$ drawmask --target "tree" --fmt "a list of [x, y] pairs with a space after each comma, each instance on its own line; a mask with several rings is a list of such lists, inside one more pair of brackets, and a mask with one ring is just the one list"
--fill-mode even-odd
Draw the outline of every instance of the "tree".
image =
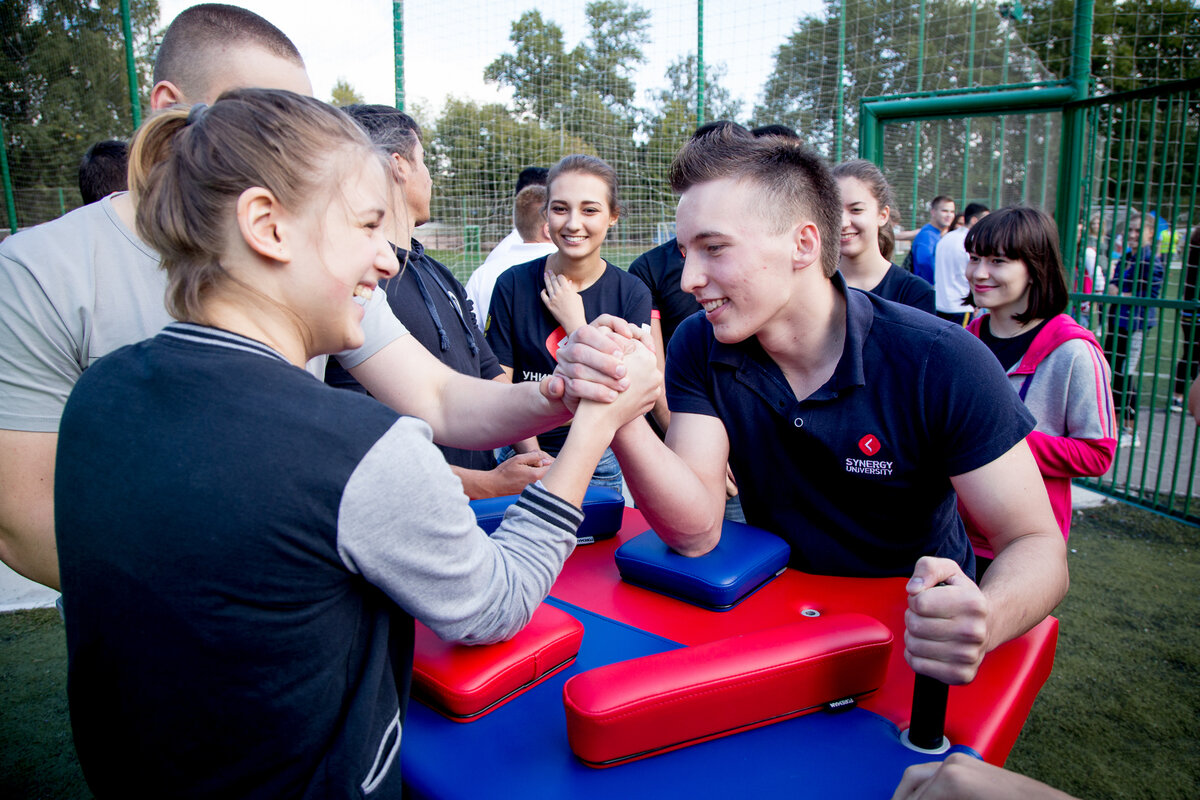
[[538, 10], [527, 11], [514, 23], [509, 37], [516, 51], [502, 55], [485, 68], [485, 80], [513, 88], [516, 109], [535, 118], [549, 128], [565, 128], [576, 132], [597, 127], [594, 115], [599, 115], [602, 129], [627, 128], [631, 134], [635, 109], [632, 70], [645, 60], [641, 48], [648, 40], [649, 12], [624, 0], [594, 0], [586, 6], [589, 35], [568, 53], [560, 25], [544, 19]]
[[515, 52], [502, 55], [485, 68], [484, 80], [512, 87], [517, 110], [550, 124], [565, 108], [571, 89], [573, 67], [566, 54], [562, 29], [555, 22], [543, 20], [540, 10], [532, 10], [524, 13], [512, 26], [509, 39], [515, 45]]
[[338, 107], [343, 107], [356, 104], [360, 104], [364, 102], [363, 97], [348, 83], [344, 77], [339, 77], [332, 90], [331, 100], [331, 104]]
[[[1100, 93], [1126, 91], [1152, 84], [1200, 76], [1200, 10], [1194, 0], [1095, 0], [1090, 72], [1096, 79]], [[1032, 46], [1051, 72], [1061, 77], [1069, 76], [1074, 24], [1072, 0], [1029, 0], [1016, 27], [1023, 40], [1036, 43]]]
[[[838, 76], [838, 61], [840, 0], [826, 0], [823, 14], [802, 16], [790, 38], [777, 50], [775, 67], [764, 86], [764, 101], [754, 110], [756, 124], [783, 123], [802, 131], [823, 153], [832, 154], [838, 82], [843, 90], [843, 152], [855, 152], [857, 135], [854, 119], [859, 98], [1044, 80], [1053, 78], [1015, 34], [1012, 22], [1002, 17], [993, 4], [979, 3], [972, 14], [971, 4], [960, 0], [928, 0], [923, 7], [916, 2], [894, 3], [889, 0], [851, 0], [847, 5], [843, 72]], [[924, 13], [924, 44], [918, 36], [922, 9]], [[973, 15], [975, 50], [968, 48]]]
[[649, 42], [648, 29], [650, 12], [625, 0], [597, 0], [588, 4], [586, 11], [590, 35], [572, 52], [579, 65], [577, 92], [598, 96], [606, 107], [616, 106], [626, 113], [633, 113], [634, 86], [631, 76], [634, 68], [645, 61], [642, 47]]
[[[697, 127], [699, 94], [697, 57], [694, 53], [679, 58], [670, 64], [667, 71], [668, 87], [649, 92], [654, 107], [648, 114], [643, 127], [647, 140], [641, 151], [641, 175], [650, 207], [647, 211], [656, 221], [672, 219], [674, 215], [675, 198], [667, 182], [669, 167], [675, 155]], [[705, 65], [705, 120], [725, 119], [736, 120], [741, 114], [742, 101], [733, 99], [728, 90], [719, 85], [726, 72], [722, 66]]]
[[511, 226], [513, 184], [521, 169], [530, 166], [550, 165], [569, 153], [596, 153], [586, 143], [562, 131], [552, 131], [531, 120], [518, 120], [501, 104], [478, 105], [474, 102], [451, 98], [431, 129], [426, 129], [431, 168], [434, 173], [433, 214], [438, 220], [482, 226], [484, 240], [495, 240], [507, 233]]
[[[6, 0], [0, 3], [0, 109], [14, 188], [20, 190], [35, 187], [76, 187], [78, 164], [85, 150], [97, 140], [130, 137], [132, 124], [119, 0]], [[130, 4], [139, 85], [149, 87], [158, 13], [157, 0], [133, 0]]]
[[[610, 163], [616, 169], [621, 187], [638, 186], [642, 179], [632, 158], [638, 114], [632, 73], [644, 59], [642, 48], [648, 40], [649, 12], [624, 0], [593, 0], [584, 8], [589, 31], [584, 40], [568, 51], [561, 27], [535, 10], [525, 12], [512, 26], [510, 38], [515, 50], [499, 57], [485, 68], [485, 79], [512, 88], [515, 114], [547, 131], [559, 131], [564, 141], [579, 141], [585, 148], [573, 152], [592, 152]], [[462, 156], [450, 156], [452, 162]]]

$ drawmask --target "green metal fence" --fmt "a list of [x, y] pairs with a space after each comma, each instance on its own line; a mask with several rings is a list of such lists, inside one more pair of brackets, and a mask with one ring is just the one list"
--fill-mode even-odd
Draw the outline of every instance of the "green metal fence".
[[[1082, 165], [1079, 247], [1071, 269], [1074, 288], [1082, 290], [1088, 277], [1088, 262], [1094, 253], [1095, 275], [1092, 290], [1073, 294], [1081, 320], [1102, 336], [1111, 362], [1116, 355], [1115, 319], [1121, 306], [1154, 308], [1158, 324], [1144, 330], [1140, 358], [1128, 367], [1128, 381], [1137, 398], [1125, 423], [1137, 436], [1127, 436], [1119, 446], [1113, 470], [1099, 479], [1082, 482], [1090, 488], [1192, 521], [1200, 521], [1200, 488], [1196, 481], [1197, 425], [1182, 411], [1189, 385], [1198, 373], [1200, 353], [1193, 347], [1197, 334], [1196, 272], [1200, 262], [1200, 243], [1189, 249], [1189, 234], [1200, 226], [1200, 210], [1197, 206], [1200, 169], [1200, 79], [1076, 102], [1070, 106], [1083, 114], [1086, 143]], [[1152, 215], [1151, 251], [1164, 267], [1165, 279], [1158, 296], [1117, 297], [1110, 292], [1122, 269], [1122, 260], [1146, 215]]]
[[[1019, 203], [1038, 206], [1057, 217], [1073, 294], [1071, 312], [1097, 334], [1111, 363], [1123, 367], [1116, 377], [1117, 398], [1130, 408], [1117, 419], [1127, 432], [1120, 440], [1113, 468], [1101, 478], [1078, 481], [1089, 488], [1193, 522], [1200, 522], [1200, 485], [1196, 480], [1196, 457], [1200, 431], [1183, 409], [1188, 389], [1199, 370], [1197, 276], [1200, 263], [1200, 210], [1197, 206], [1200, 171], [1200, 80], [1192, 79], [1124, 93], [1076, 99], [1077, 87], [1066, 81], [1035, 86], [1006, 87], [986, 93], [936, 93], [865, 99], [860, 108], [860, 152], [893, 175], [896, 194], [924, 198], [960, 191], [961, 202], [981, 201], [993, 208]], [[1161, 261], [1164, 277], [1160, 290], [1122, 297], [1111, 293], [1131, 261], [1124, 261], [1146, 218], [1152, 223], [1151, 253]], [[1134, 343], [1117, 335], [1120, 309], [1152, 309], [1158, 320]], [[916, 140], [918, 155], [908, 181], [896, 158], [909, 159]], [[1132, 283], [1148, 283], [1149, 274], [1133, 273]], [[961, 142], [957, 154], [940, 141]], [[1197, 231], [1197, 245], [1189, 247], [1189, 233]]]

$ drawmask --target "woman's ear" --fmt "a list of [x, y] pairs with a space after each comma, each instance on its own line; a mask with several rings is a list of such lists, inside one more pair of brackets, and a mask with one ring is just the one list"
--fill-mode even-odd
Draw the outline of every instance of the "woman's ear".
[[292, 257], [281, 205], [272, 192], [262, 187], [250, 187], [240, 194], [236, 206], [238, 228], [242, 238], [250, 249], [262, 256], [277, 262], [288, 263]]
[[879, 225], [881, 227], [890, 223], [890, 206], [885, 205], [880, 208]]

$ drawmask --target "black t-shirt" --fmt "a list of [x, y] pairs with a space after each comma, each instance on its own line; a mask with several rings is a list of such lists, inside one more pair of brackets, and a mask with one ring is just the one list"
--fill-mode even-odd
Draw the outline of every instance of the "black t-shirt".
[[[552, 374], [557, 364], [556, 355], [558, 347], [567, 334], [541, 300], [547, 256], [511, 268], [498, 277], [491, 303], [486, 337], [501, 365], [513, 368], [513, 382], [538, 381]], [[633, 325], [649, 324], [652, 300], [649, 291], [641, 281], [606, 261], [606, 269], [594, 284], [581, 292], [586, 320], [590, 322], [603, 313], [621, 317]], [[566, 438], [568, 425], [538, 435], [539, 446], [552, 455], [557, 454]]]
[[1013, 337], [1007, 338], [998, 337], [990, 332], [990, 318], [985, 316], [981, 322], [979, 338], [995, 356], [1006, 372], [1010, 370], [1020, 362], [1036, 337], [1046, 325], [1048, 320], [1043, 321], [1032, 329]]
[[[410, 250], [394, 247], [402, 268], [398, 275], [381, 284], [393, 313], [414, 337], [436, 358], [459, 373], [489, 380], [502, 373], [499, 363], [483, 336], [474, 316], [473, 307], [462, 285], [445, 266], [428, 256], [420, 242], [414, 239]], [[438, 445], [449, 464], [467, 469], [490, 470], [496, 466], [493, 452], [464, 450]], [[364, 388], [332, 358], [327, 366], [325, 382], [332, 386], [366, 392]]]
[[681, 281], [684, 262], [677, 240], [673, 239], [640, 255], [629, 268], [629, 273], [641, 279], [650, 290], [653, 310], [659, 313], [664, 345], [668, 344], [676, 329], [683, 320], [701, 310], [701, 306], [691, 294], [682, 290]]
[[916, 308], [931, 314], [935, 314], [936, 293], [934, 287], [922, 278], [897, 266], [892, 264], [882, 280], [869, 292], [879, 297]]

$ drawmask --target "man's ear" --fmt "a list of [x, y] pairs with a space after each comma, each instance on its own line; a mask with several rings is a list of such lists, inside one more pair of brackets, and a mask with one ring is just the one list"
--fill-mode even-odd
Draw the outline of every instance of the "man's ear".
[[282, 205], [267, 188], [251, 186], [240, 194], [236, 206], [238, 230], [247, 246], [259, 255], [276, 262], [289, 263], [293, 256], [288, 235], [289, 229], [284, 221]]
[[811, 221], [799, 224], [793, 229], [793, 263], [794, 269], [802, 269], [820, 261], [821, 250], [825, 243], [821, 242], [819, 232], [815, 223]]
[[389, 154], [389, 159], [392, 176], [398, 183], [402, 184], [406, 183], [408, 177], [413, 167], [412, 163], [406, 158], [398, 153], [393, 152]]
[[174, 105], [188, 102], [181, 90], [172, 82], [164, 80], [155, 84], [150, 93], [150, 103], [152, 111], [160, 111]]

